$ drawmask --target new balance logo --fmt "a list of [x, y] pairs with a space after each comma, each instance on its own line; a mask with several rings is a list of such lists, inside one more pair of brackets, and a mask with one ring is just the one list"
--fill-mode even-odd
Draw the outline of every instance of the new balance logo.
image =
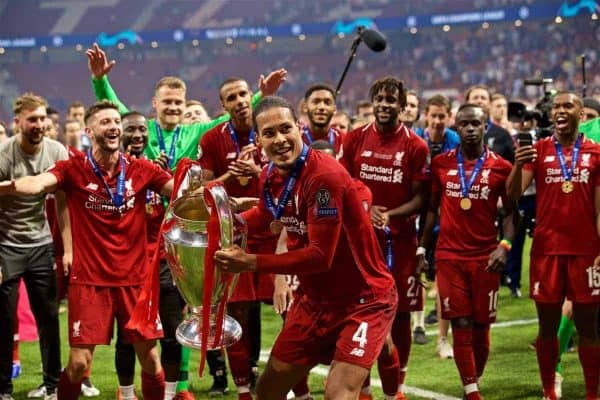
[[450, 299], [447, 297], [446, 296], [443, 300], [443, 303], [444, 311], [450, 311]]
[[98, 189], [98, 185], [94, 183], [89, 183], [86, 187], [86, 189], [93, 190], [91, 191], [96, 191]]
[[534, 283], [534, 287], [533, 294], [534, 296], [538, 296], [539, 295], [540, 287], [540, 283], [539, 281]]
[[353, 348], [353, 349], [350, 353], [350, 355], [353, 355], [357, 357], [363, 357], [365, 352], [365, 350], [360, 348]]
[[366, 150], [361, 153], [361, 157], [371, 157], [373, 153], [371, 152], [373, 151], [371, 151]]
[[450, 169], [449, 171], [448, 169], [447, 175], [450, 176], [456, 176], [458, 173], [459, 172], [455, 169]]
[[545, 163], [554, 162], [555, 160], [555, 156], [551, 155], [549, 155], [545, 157], [544, 160]]
[[237, 153], [235, 152], [229, 152], [228, 154], [227, 152], [226, 159], [236, 159], [237, 155]]
[[600, 289], [594, 289], [591, 294], [593, 296], [600, 296]]

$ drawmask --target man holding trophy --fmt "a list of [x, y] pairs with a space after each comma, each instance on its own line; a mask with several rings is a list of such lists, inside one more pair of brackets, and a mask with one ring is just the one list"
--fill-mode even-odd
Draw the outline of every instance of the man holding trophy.
[[342, 166], [333, 159], [309, 148], [304, 144], [294, 108], [284, 98], [266, 97], [257, 105], [253, 116], [259, 143], [271, 162], [261, 173], [259, 188], [260, 197], [259, 205], [241, 214], [247, 223], [249, 237], [266, 232], [277, 234], [285, 227], [288, 234], [288, 253], [253, 255], [234, 245], [215, 253], [216, 266], [223, 271], [236, 273], [250, 271], [262, 273], [298, 275], [302, 286], [302, 295], [290, 308], [282, 331], [275, 342], [270, 358], [257, 386], [258, 397], [262, 400], [283, 398], [289, 390], [318, 363], [332, 363], [325, 389], [325, 396], [329, 398], [356, 398], [370, 368], [377, 358], [392, 324], [397, 304], [397, 295], [393, 279], [387, 269], [368, 216], [364, 212], [362, 203], [349, 175]]

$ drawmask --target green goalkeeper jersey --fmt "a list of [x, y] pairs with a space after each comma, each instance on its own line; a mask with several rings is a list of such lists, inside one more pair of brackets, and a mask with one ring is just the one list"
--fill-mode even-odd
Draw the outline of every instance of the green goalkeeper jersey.
[[[186, 157], [195, 160], [198, 158], [198, 149], [199, 141], [203, 134], [217, 125], [230, 119], [229, 113], [205, 123], [201, 122], [190, 124], [180, 124], [177, 129], [170, 131], [162, 129], [160, 132], [164, 142], [164, 149], [168, 157], [172, 154], [172, 160], [170, 160], [171, 169], [174, 173], [177, 164], [182, 158]], [[109, 100], [117, 105], [121, 114], [125, 114], [130, 110], [121, 102], [116, 93], [110, 84], [107, 77], [104, 76], [99, 79], [92, 78], [92, 84], [95, 95], [98, 100]], [[149, 119], [147, 123], [148, 125], [148, 143], [144, 151], [145, 155], [149, 160], [153, 160], [159, 157], [161, 150], [161, 146], [159, 142], [159, 131], [160, 127], [155, 119]], [[253, 108], [260, 100], [262, 94], [259, 92], [252, 97], [252, 104]], [[175, 148], [172, 148], [175, 137], [176, 139]]]
[[579, 123], [579, 131], [585, 134], [583, 135], [596, 143], [600, 143], [600, 117], [583, 123]]

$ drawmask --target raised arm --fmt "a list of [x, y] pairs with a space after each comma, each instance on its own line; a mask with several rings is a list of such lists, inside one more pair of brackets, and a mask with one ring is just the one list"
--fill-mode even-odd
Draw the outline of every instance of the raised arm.
[[0, 195], [7, 195], [26, 196], [35, 195], [43, 193], [51, 193], [56, 190], [58, 181], [55, 175], [51, 173], [44, 173], [34, 176], [27, 176], [16, 180], [0, 182]]
[[523, 169], [524, 165], [536, 161], [537, 153], [533, 146], [523, 146], [516, 149], [515, 154], [515, 160], [510, 174], [507, 181], [507, 186], [506, 188], [508, 200], [516, 202], [525, 190], [532, 182], [534, 174], [532, 170]]
[[129, 110], [120, 100], [108, 80], [107, 75], [112, 69], [117, 62], [114, 60], [108, 61], [106, 54], [95, 42], [91, 49], [86, 50], [86, 55], [88, 59], [88, 67], [92, 75], [92, 86], [97, 100], [108, 100], [116, 104], [119, 108], [119, 112], [123, 114], [127, 113]]

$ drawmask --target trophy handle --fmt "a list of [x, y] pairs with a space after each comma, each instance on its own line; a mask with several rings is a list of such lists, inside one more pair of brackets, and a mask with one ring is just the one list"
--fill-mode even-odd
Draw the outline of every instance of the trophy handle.
[[234, 242], [234, 229], [233, 218], [229, 204], [228, 196], [223, 186], [221, 185], [214, 185], [208, 189], [209, 192], [214, 202], [214, 206], [216, 210], [219, 221], [220, 231], [220, 243], [222, 249], [230, 248]]

